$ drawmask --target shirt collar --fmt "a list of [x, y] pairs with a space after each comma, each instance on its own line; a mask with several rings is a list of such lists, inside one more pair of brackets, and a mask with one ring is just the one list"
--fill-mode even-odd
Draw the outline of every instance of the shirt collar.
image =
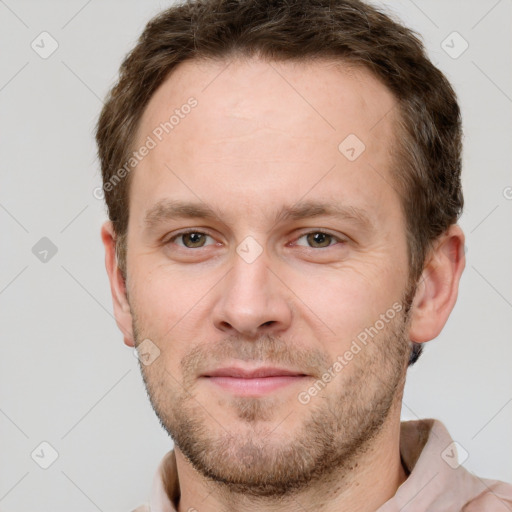
[[406, 481], [399, 487], [394, 497], [389, 500], [379, 508], [377, 512], [419, 512], [435, 510], [440, 512], [460, 510], [476, 496], [485, 491], [486, 487], [484, 482], [468, 472], [458, 461], [457, 447], [445, 427], [440, 421], [431, 419], [401, 422], [400, 450], [403, 461], [410, 474]]

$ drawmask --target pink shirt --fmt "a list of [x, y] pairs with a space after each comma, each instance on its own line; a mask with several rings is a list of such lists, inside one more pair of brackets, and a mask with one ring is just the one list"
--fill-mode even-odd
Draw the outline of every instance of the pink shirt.
[[[452, 439], [443, 424], [437, 420], [425, 419], [425, 420], [401, 422], [400, 450], [402, 459], [410, 474], [407, 479], [397, 490], [395, 496], [382, 505], [376, 512], [512, 512], [512, 485], [499, 481], [482, 479], [470, 473], [462, 466], [458, 464], [457, 451]], [[137, 508], [132, 512], [176, 512], [180, 493], [174, 450], [170, 450], [164, 457], [154, 478], [149, 504]]]

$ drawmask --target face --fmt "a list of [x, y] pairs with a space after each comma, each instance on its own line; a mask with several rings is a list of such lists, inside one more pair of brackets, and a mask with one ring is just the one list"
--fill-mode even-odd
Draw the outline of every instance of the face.
[[[153, 407], [178, 449], [200, 473], [248, 495], [284, 494], [351, 463], [398, 412], [408, 357], [407, 320], [404, 301], [408, 280], [405, 223], [391, 175], [395, 101], [390, 92], [365, 70], [353, 70], [318, 61], [310, 64], [272, 63], [255, 60], [200, 63], [192, 61], [181, 64], [152, 97], [139, 126], [137, 149], [151, 139], [155, 142], [133, 172], [130, 193], [126, 285], [135, 342], [159, 348], [159, 357], [141, 368]], [[163, 124], [173, 116], [172, 129]]]

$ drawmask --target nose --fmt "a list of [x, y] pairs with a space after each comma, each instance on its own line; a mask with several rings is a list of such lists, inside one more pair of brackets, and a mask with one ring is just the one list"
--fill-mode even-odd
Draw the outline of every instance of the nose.
[[292, 317], [291, 298], [282, 282], [276, 275], [276, 271], [270, 268], [264, 252], [254, 261], [249, 263], [237, 255], [234, 256], [234, 262], [231, 270], [222, 281], [222, 287], [218, 289], [219, 297], [213, 309], [213, 321], [216, 328], [230, 335], [242, 335], [248, 338], [256, 338], [264, 334], [277, 334], [287, 329], [290, 325]]

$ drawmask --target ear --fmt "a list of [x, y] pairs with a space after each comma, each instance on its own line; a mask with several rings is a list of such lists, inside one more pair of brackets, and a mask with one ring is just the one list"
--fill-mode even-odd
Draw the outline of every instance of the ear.
[[111, 291], [113, 302], [114, 314], [116, 322], [124, 337], [124, 342], [127, 346], [134, 347], [134, 340], [132, 326], [132, 316], [126, 293], [126, 285], [118, 264], [116, 253], [116, 238], [112, 222], [108, 221], [103, 224], [101, 231], [101, 236], [105, 249], [105, 263], [107, 272], [110, 282]]
[[459, 225], [452, 225], [434, 244], [428, 255], [422, 275], [418, 283], [413, 302], [409, 335], [411, 340], [420, 343], [428, 341], [438, 336], [445, 324], [456, 302], [460, 278], [465, 267], [464, 234]]

